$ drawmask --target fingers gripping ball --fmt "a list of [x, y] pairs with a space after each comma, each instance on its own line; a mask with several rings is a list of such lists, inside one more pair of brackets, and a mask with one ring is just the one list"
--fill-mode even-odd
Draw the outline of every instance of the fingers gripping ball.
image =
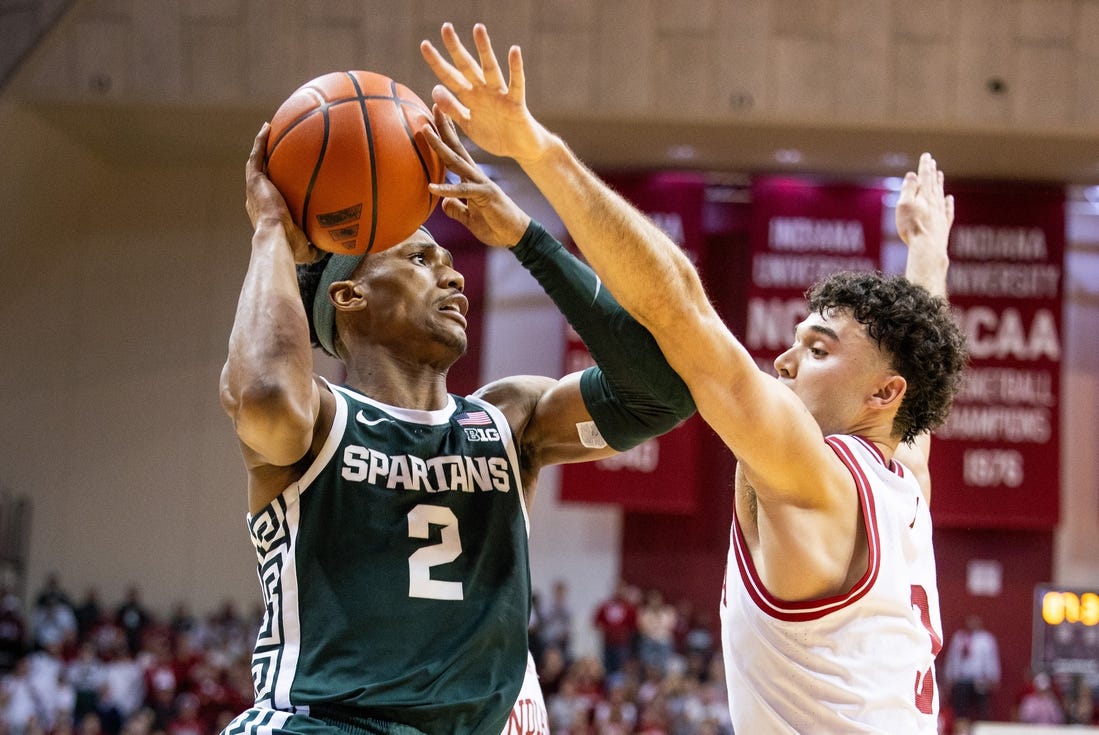
[[426, 189], [429, 182], [442, 182], [446, 171], [437, 155], [417, 132], [433, 124], [430, 110], [413, 91], [385, 76], [365, 70], [328, 73], [301, 86], [279, 108], [272, 119], [267, 151], [267, 175], [283, 195], [294, 218], [312, 243], [320, 249], [343, 254], [359, 254], [383, 250], [405, 239], [425, 222], [439, 200]]

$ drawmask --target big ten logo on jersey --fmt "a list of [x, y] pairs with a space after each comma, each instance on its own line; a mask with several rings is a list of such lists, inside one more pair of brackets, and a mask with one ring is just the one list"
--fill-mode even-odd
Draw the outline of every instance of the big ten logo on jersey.
[[458, 414], [453, 419], [463, 429], [467, 440], [475, 442], [500, 441], [500, 434], [494, 426], [490, 416], [486, 411], [471, 411]]
[[500, 436], [498, 431], [494, 428], [488, 428], [468, 427], [463, 427], [466, 438], [471, 441], [476, 442], [500, 441]]

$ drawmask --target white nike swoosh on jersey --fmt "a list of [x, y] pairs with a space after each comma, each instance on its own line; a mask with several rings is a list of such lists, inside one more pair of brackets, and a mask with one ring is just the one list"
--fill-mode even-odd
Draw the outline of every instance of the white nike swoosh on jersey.
[[367, 419], [363, 411], [359, 410], [355, 417], [357, 421], [367, 426], [375, 426], [383, 422], [391, 421], [392, 419], [385, 417], [381, 417], [373, 420]]

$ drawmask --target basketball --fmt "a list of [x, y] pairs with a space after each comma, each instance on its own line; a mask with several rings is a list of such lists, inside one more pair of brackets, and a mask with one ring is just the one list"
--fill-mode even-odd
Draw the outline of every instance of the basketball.
[[435, 152], [415, 133], [434, 123], [429, 108], [414, 92], [384, 75], [366, 71], [345, 71], [326, 74], [301, 85], [278, 109], [272, 119], [267, 148], [267, 175], [284, 196], [293, 218], [316, 248], [342, 254], [362, 254], [386, 249], [404, 240], [426, 221], [439, 200], [426, 189], [429, 182], [442, 182], [446, 169]]

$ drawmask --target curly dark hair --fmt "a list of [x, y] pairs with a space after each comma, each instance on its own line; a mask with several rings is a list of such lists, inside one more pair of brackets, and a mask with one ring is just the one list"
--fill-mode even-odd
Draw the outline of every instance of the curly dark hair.
[[880, 273], [842, 272], [833, 275], [810, 288], [806, 294], [810, 312], [823, 314], [835, 310], [846, 312], [865, 327], [870, 338], [889, 356], [892, 366], [907, 382], [907, 390], [894, 422], [893, 434], [908, 444], [918, 435], [939, 427], [947, 419], [953, 399], [960, 387], [968, 356], [965, 336], [952, 317], [948, 302], [901, 276], [885, 276]]
[[309, 326], [311, 344], [315, 347], [322, 347], [319, 342], [313, 319], [313, 305], [318, 286], [325, 267], [331, 257], [331, 253], [326, 253], [315, 262], [307, 264], [298, 264], [296, 268], [298, 285]]

